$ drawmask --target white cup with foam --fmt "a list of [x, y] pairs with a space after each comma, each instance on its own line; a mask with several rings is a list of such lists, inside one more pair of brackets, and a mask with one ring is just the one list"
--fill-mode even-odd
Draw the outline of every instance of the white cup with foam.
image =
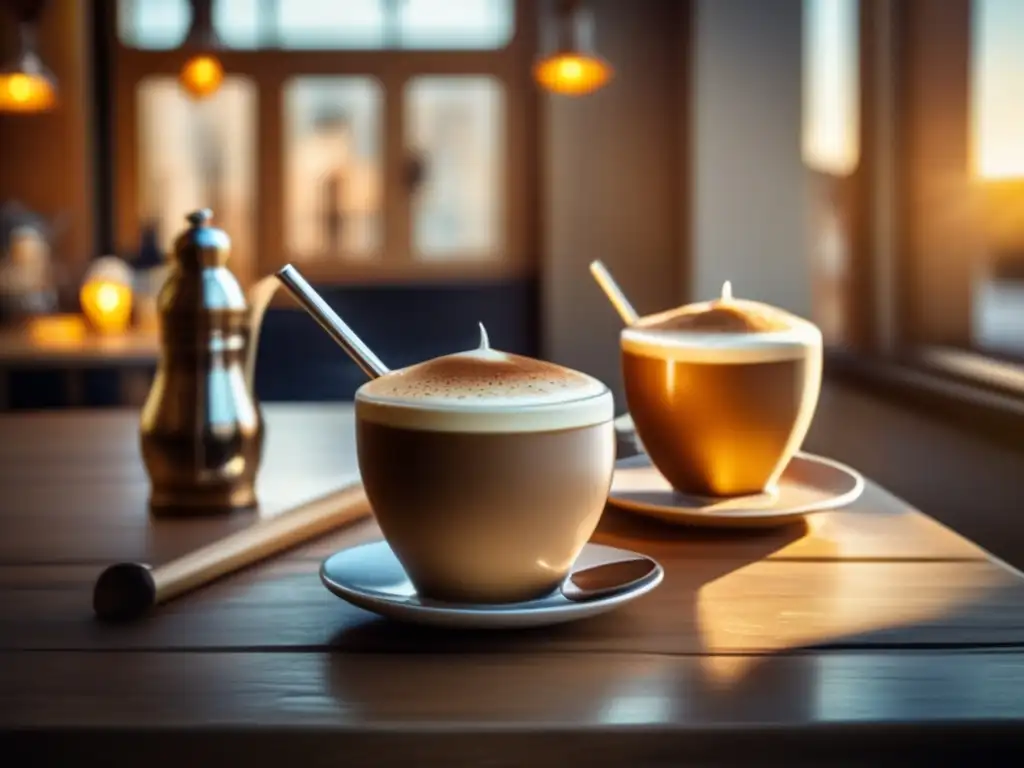
[[448, 601], [479, 603], [509, 603], [541, 597], [557, 589], [599, 522], [610, 486], [615, 456], [612, 395], [603, 383], [585, 374], [547, 362], [491, 349], [483, 327], [479, 349], [445, 356], [389, 373], [360, 387], [355, 398], [359, 466], [367, 496], [383, 533], [420, 595]]

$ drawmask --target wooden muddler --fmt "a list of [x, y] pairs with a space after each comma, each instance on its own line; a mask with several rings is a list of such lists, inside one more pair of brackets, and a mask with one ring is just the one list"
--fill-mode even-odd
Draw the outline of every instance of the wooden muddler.
[[137, 617], [153, 607], [223, 576], [370, 514], [370, 508], [361, 483], [357, 482], [342, 489], [275, 516], [259, 521], [248, 527], [163, 565], [154, 568], [142, 563], [121, 563], [110, 566], [99, 576], [94, 589], [93, 604], [95, 612], [100, 619], [121, 620]]

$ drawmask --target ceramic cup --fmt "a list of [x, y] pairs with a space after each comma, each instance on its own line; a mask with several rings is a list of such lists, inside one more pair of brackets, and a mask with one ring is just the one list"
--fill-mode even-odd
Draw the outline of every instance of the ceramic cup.
[[723, 287], [723, 297], [643, 318], [621, 331], [620, 343], [626, 399], [638, 436], [653, 464], [678, 492], [698, 496], [725, 497], [770, 492], [801, 445], [812, 422], [820, 392], [822, 369], [822, 335], [814, 324], [767, 304], [732, 298], [730, 289]]
[[360, 386], [355, 398], [358, 462], [367, 497], [384, 535], [420, 595], [451, 602], [510, 603], [546, 596], [559, 587], [600, 520], [610, 486], [615, 456], [612, 395], [604, 384], [586, 375], [553, 364], [490, 349], [483, 340], [480, 349], [439, 358], [393, 372]]

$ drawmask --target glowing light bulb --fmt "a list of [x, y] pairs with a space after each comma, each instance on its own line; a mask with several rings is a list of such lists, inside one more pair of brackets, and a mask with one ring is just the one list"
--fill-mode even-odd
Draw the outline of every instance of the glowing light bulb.
[[224, 71], [220, 61], [215, 57], [207, 54], [203, 54], [191, 58], [184, 64], [179, 76], [180, 83], [191, 96], [201, 99], [207, 97], [219, 90], [224, 78]]
[[16, 73], [9, 78], [7, 85], [7, 89], [10, 96], [14, 101], [21, 102], [27, 101], [31, 98], [33, 90], [31, 80], [27, 75]]
[[559, 77], [564, 80], [577, 81], [583, 76], [583, 66], [578, 59], [562, 59], [559, 63]]
[[36, 112], [45, 111], [52, 108], [56, 102], [56, 88], [45, 76], [20, 72], [14, 72], [0, 76], [0, 111], [15, 112]]
[[109, 313], [115, 310], [120, 303], [120, 295], [117, 286], [110, 284], [102, 284], [98, 286], [96, 296], [96, 306], [102, 312]]
[[534, 68], [534, 77], [540, 85], [551, 92], [563, 95], [577, 96], [589, 94], [604, 86], [610, 79], [613, 73], [611, 67], [599, 58], [578, 53], [562, 53], [540, 60]]
[[131, 271], [127, 264], [115, 257], [105, 257], [95, 261], [89, 271], [80, 291], [80, 302], [83, 314], [91, 327], [101, 334], [115, 334], [122, 333], [127, 329], [131, 319], [132, 306]]

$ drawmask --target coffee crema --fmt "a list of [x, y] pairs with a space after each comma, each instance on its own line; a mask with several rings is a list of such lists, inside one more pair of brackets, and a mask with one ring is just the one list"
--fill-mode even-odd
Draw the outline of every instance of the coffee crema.
[[362, 385], [356, 392], [356, 407], [362, 418], [386, 425], [411, 429], [460, 432], [527, 432], [573, 428], [602, 423], [613, 418], [613, 401], [610, 391], [602, 382], [586, 374], [548, 362], [495, 350], [490, 347], [486, 331], [481, 324], [481, 343], [477, 349], [444, 356], [398, 370]]
[[721, 298], [689, 305], [642, 318], [621, 333], [621, 345], [624, 352], [679, 361], [718, 363], [745, 363], [789, 360], [803, 355], [807, 348], [820, 345], [822, 336], [819, 328], [811, 322], [776, 307], [755, 301], [733, 298], [730, 284], [726, 282]]

